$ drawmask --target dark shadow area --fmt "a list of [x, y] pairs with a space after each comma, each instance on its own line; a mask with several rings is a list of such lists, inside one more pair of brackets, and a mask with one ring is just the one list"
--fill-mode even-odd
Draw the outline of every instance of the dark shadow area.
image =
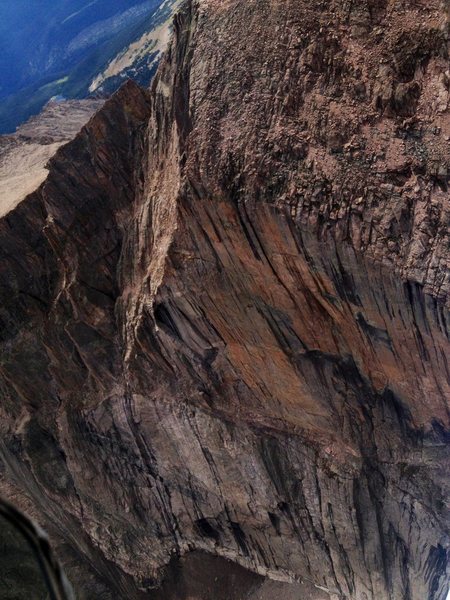
[[20, 532], [0, 514], [0, 600], [50, 600], [42, 573], [34, 553]]

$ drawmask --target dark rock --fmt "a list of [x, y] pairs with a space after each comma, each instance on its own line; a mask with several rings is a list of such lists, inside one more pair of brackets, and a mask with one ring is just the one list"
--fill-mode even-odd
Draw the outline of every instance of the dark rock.
[[[1, 427], [2, 492], [22, 505], [27, 498], [60, 547], [60, 556], [82, 597], [91, 598], [100, 585], [108, 598], [293, 598], [367, 600], [444, 600], [448, 585], [448, 505], [449, 357], [448, 195], [436, 182], [432, 165], [449, 163], [449, 147], [434, 135], [430, 123], [446, 132], [445, 104], [449, 99], [440, 78], [448, 67], [445, 57], [431, 50], [426, 61], [419, 55], [413, 77], [420, 77], [421, 95], [414, 107], [414, 137], [400, 118], [385, 107], [407, 72], [390, 68], [385, 92], [377, 68], [400, 29], [414, 38], [417, 24], [433, 8], [430, 28], [448, 18], [439, 3], [395, 5], [389, 13], [372, 3], [349, 23], [343, 5], [323, 2], [198, 0], [187, 2], [176, 20], [174, 39], [149, 94], [128, 83], [50, 163], [49, 175], [43, 185], [0, 221]], [[354, 97], [356, 63], [367, 90], [356, 105]], [[375, 22], [383, 35], [367, 36], [367, 23]], [[378, 113], [374, 110], [376, 94], [387, 102]], [[329, 143], [340, 135], [341, 152]]]

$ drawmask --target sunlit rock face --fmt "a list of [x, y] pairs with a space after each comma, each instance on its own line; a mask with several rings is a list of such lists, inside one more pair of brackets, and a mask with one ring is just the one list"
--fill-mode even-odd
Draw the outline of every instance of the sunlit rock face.
[[[227, 598], [250, 599], [445, 600], [448, 585], [449, 297], [449, 212], [448, 13], [440, 2], [360, 2], [196, 0], [185, 3], [175, 21], [173, 41], [149, 92], [129, 82], [50, 163], [47, 181], [0, 221], [2, 493], [33, 511], [52, 532], [59, 554], [82, 597], [216, 599], [227, 588]], [[234, 583], [219, 589], [223, 571]]]

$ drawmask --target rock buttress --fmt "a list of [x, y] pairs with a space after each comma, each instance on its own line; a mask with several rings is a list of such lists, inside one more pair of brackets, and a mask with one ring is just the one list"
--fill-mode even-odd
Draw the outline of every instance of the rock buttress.
[[[158, 583], [177, 569], [187, 574], [175, 592], [170, 581], [161, 589], [178, 599], [207, 594], [195, 589], [198, 553], [233, 561], [241, 587], [235, 598], [286, 596], [293, 590], [312, 600], [444, 600], [448, 559], [448, 296], [449, 218], [448, 14], [441, 3], [331, 2], [200, 0], [186, 3], [175, 21], [174, 38], [149, 95], [128, 84], [52, 162], [47, 182], [0, 223], [2, 246], [2, 455], [9, 494], [31, 497], [37, 512], [65, 544], [61, 554], [83, 556], [91, 575], [76, 583], [89, 597], [95, 584], [127, 598], [158, 598]], [[267, 591], [268, 581], [283, 588]]]

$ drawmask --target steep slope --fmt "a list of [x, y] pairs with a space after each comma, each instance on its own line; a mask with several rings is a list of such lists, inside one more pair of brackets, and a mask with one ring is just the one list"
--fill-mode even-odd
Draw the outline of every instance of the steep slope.
[[[20, 0], [13, 3], [0, 3], [0, 41], [3, 53], [0, 57], [0, 133], [11, 132], [31, 115], [37, 114], [45, 103], [52, 97], [75, 98], [85, 98], [92, 92], [104, 95], [115, 91], [128, 76], [147, 86], [155, 72], [161, 54], [168, 40], [172, 13], [177, 4], [177, 0], [93, 0], [62, 0], [31, 3]], [[109, 74], [109, 63], [113, 63], [113, 75]]]
[[[121, 249], [119, 224], [126, 220], [135, 191], [142, 153], [138, 133], [148, 116], [147, 94], [130, 83], [117, 93], [69, 145], [62, 146], [51, 160], [49, 174], [43, 185], [0, 220], [1, 255], [0, 270], [2, 306], [0, 310], [1, 364], [1, 493], [47, 527], [59, 546], [59, 554], [79, 591], [78, 598], [140, 598], [134, 581], [106, 559], [93, 538], [83, 532], [83, 509], [59, 439], [60, 391], [53, 387], [53, 367], [59, 369], [51, 356], [50, 346], [69, 345], [62, 375], [67, 374], [67, 387], [82, 392], [83, 363], [72, 343], [72, 335], [62, 322], [51, 324], [52, 305], [65, 306], [64, 293], [58, 298], [60, 286], [72, 288], [68, 268], [70, 264], [84, 272], [80, 282], [87, 315], [98, 323], [99, 335], [93, 342], [99, 352], [111, 352], [114, 342], [107, 321], [113, 319], [116, 271]], [[105, 353], [105, 378], [114, 359], [114, 350], [108, 359]], [[89, 476], [81, 462], [79, 466], [87, 482]], [[52, 342], [48, 337], [52, 330], [57, 334]]]
[[[186, 2], [175, 23], [175, 36], [149, 95], [129, 82], [51, 162], [47, 181], [0, 222], [1, 373], [2, 491], [19, 504], [28, 501], [61, 545], [60, 555], [82, 597], [211, 599], [225, 593], [220, 573], [227, 573], [227, 598], [304, 598], [310, 600], [444, 600], [448, 588], [449, 296], [449, 147], [448, 12], [438, 0], [423, 3], [274, 0], [194, 0]], [[74, 566], [85, 564], [82, 577]]]

